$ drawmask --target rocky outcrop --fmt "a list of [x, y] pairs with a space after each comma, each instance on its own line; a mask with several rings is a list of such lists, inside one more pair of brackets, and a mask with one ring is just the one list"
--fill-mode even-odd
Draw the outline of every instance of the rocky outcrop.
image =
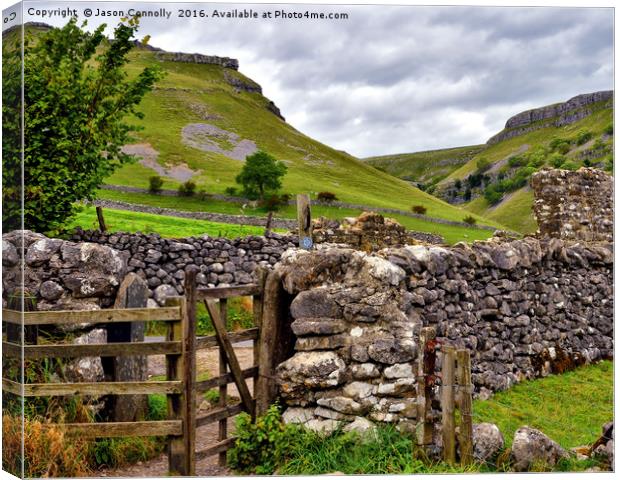
[[533, 174], [531, 182], [536, 199], [533, 208], [538, 224], [538, 235], [546, 237], [556, 237], [569, 240], [592, 241], [603, 241], [608, 242], [613, 240], [613, 177], [600, 170], [589, 168], [582, 168], [575, 172], [563, 170], [545, 169]]
[[492, 137], [487, 142], [489, 145], [536, 130], [550, 126], [554, 126], [559, 127], [574, 123], [590, 115], [593, 111], [587, 106], [600, 102], [607, 102], [606, 107], [611, 108], [613, 100], [613, 91], [600, 91], [591, 93], [578, 95], [565, 102], [551, 105], [522, 112], [508, 119], [505, 126], [504, 130]]
[[449, 343], [472, 351], [472, 378], [477, 396], [508, 388], [521, 380], [560, 372], [613, 355], [613, 244], [584, 244], [554, 239], [526, 238], [518, 241], [497, 237], [491, 240], [447, 247], [415, 245], [388, 248], [369, 254], [356, 250], [319, 245], [315, 251], [288, 250], [275, 268], [281, 276], [284, 289], [295, 297], [291, 304], [292, 328], [296, 338], [293, 356], [277, 368], [277, 380], [282, 398], [290, 408], [304, 408], [304, 416], [322, 422], [329, 420], [351, 422], [358, 416], [372, 421], [395, 423], [408, 429], [416, 426], [418, 338], [421, 326], [435, 326], [440, 343]]
[[239, 66], [238, 60], [227, 57], [220, 57], [212, 55], [206, 55], [194, 53], [192, 54], [188, 53], [176, 52], [156, 51], [155, 58], [160, 61], [164, 61], [201, 64], [211, 64], [234, 70], [238, 70]]
[[504, 439], [502, 434], [497, 425], [490, 423], [473, 424], [473, 454], [476, 462], [485, 463], [490, 461], [498, 455], [504, 449]]

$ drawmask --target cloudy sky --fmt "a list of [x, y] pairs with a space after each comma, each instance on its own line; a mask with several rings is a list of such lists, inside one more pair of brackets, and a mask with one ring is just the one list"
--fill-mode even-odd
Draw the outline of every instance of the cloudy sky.
[[[255, 11], [330, 12], [349, 14], [347, 20], [176, 18], [178, 9], [204, 9], [210, 17], [213, 9], [227, 10], [244, 5], [98, 2], [25, 2], [25, 21], [45, 21], [59, 26], [67, 19], [27, 14], [28, 8], [47, 9], [75, 7], [82, 19], [84, 8], [118, 10], [136, 6], [143, 10], [170, 9], [171, 19], [142, 19], [141, 34], [151, 34], [151, 44], [169, 51], [194, 52], [239, 58], [241, 71], [262, 85], [265, 94], [278, 105], [289, 122], [299, 130], [327, 144], [360, 157], [482, 143], [502, 128], [508, 117], [523, 110], [562, 101], [580, 93], [613, 88], [613, 9], [589, 8], [363, 6], [245, 5]], [[90, 27], [103, 22], [114, 25], [117, 18], [92, 17]]]

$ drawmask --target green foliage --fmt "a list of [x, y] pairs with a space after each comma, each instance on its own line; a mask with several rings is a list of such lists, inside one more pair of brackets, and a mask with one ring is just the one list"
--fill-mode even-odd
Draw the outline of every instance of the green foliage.
[[613, 155], [610, 155], [606, 158], [604, 166], [605, 171], [612, 172], [613, 172], [613, 168], [614, 164], [613, 159], [614, 159]]
[[325, 202], [327, 203], [332, 202], [337, 200], [337, 197], [335, 193], [327, 191], [322, 191], [317, 194], [317, 200], [321, 202]]
[[230, 467], [242, 473], [254, 473], [258, 475], [269, 475], [273, 473], [281, 461], [292, 440], [294, 427], [285, 426], [281, 420], [281, 415], [277, 405], [271, 405], [265, 414], [257, 418], [255, 424], [247, 413], [242, 413], [235, 418], [235, 435], [237, 439], [233, 448], [228, 451], [228, 462]]
[[167, 417], [167, 400], [165, 395], [159, 394], [152, 394], [148, 396], [148, 409], [147, 416], [146, 420], [152, 421], [165, 420]]
[[146, 461], [162, 451], [166, 441], [162, 438], [136, 437], [124, 437], [122, 438], [104, 438], [96, 440], [90, 447], [89, 458], [94, 467], [102, 467], [117, 468], [125, 465], [134, 464], [140, 461]]
[[219, 402], [220, 398], [219, 390], [215, 389], [211, 389], [207, 391], [206, 391], [203, 396], [205, 400], [209, 402], [211, 405], [215, 405]]
[[[64, 27], [52, 29], [24, 43], [24, 136], [26, 140], [23, 151], [24, 227], [40, 232], [49, 232], [57, 229], [75, 214], [75, 201], [95, 198], [96, 188], [117, 168], [131, 161], [132, 157], [122, 152], [120, 147], [129, 142], [131, 132], [139, 129], [128, 121], [133, 117], [143, 117], [136, 108], [161, 75], [157, 66], [146, 67], [130, 81], [125, 68], [138, 26], [136, 18], [117, 25], [112, 42], [104, 38], [105, 23], [90, 33], [77, 26], [77, 20], [73, 17]], [[4, 66], [12, 75], [3, 78], [3, 119], [11, 140], [4, 143], [3, 162], [3, 221], [5, 230], [21, 228], [20, 193], [22, 171], [20, 141], [10, 135], [19, 129], [19, 117], [6, 111], [15, 108], [15, 100], [21, 93], [21, 77], [12, 58]]]
[[259, 202], [259, 205], [267, 211], [270, 212], [278, 211], [283, 207], [287, 206], [290, 199], [290, 195], [288, 194], [276, 195], [278, 194], [271, 194]]
[[609, 135], [613, 135], [614, 127], [613, 128], [613, 123], [611, 123], [605, 127], [604, 132], [605, 134]]
[[558, 152], [553, 152], [549, 157], [549, 163], [555, 168], [560, 168], [561, 165], [565, 162], [565, 158], [564, 155]]
[[259, 151], [246, 157], [246, 160], [241, 172], [236, 178], [236, 182], [243, 186], [245, 195], [249, 198], [254, 199], [265, 199], [265, 192], [276, 191], [282, 187], [282, 177], [287, 173], [287, 168], [285, 164], [277, 160], [271, 155], [263, 151]]
[[184, 196], [189, 197], [193, 196], [195, 193], [196, 188], [196, 184], [193, 181], [189, 180], [181, 184], [178, 188], [178, 192], [180, 196]]
[[151, 176], [149, 179], [149, 192], [153, 194], [157, 194], [161, 192], [164, 181], [162, 177], [158, 175], [154, 175], [156, 176]]
[[463, 222], [469, 225], [475, 225], [477, 221], [473, 216], [469, 215], [470, 216], [466, 216], [463, 220]]
[[586, 143], [593, 137], [593, 133], [591, 131], [587, 130], [580, 130], [577, 134], [576, 138], [575, 139], [575, 143], [578, 145], [582, 145]]
[[225, 188], [225, 193], [228, 195], [232, 196], [236, 196], [237, 194], [237, 188], [230, 186]]
[[557, 152], [564, 155], [570, 151], [570, 141], [566, 139], [562, 138], [554, 137], [549, 144], [550, 149], [554, 152]]
[[489, 169], [491, 165], [491, 163], [487, 158], [483, 157], [480, 157], [476, 162], [476, 169], [478, 173], [482, 173]]
[[415, 205], [411, 207], [411, 209], [414, 213], [422, 215], [426, 214], [427, 210], [427, 209], [425, 206], [421, 205]]
[[560, 167], [561, 169], [574, 171], [578, 169], [581, 166], [575, 162], [570, 160], [566, 160]]
[[514, 156], [513, 156], [508, 159], [508, 163], [509, 167], [513, 168], [523, 166], [528, 163], [527, 162], [526, 158], [522, 155], [516, 155]]

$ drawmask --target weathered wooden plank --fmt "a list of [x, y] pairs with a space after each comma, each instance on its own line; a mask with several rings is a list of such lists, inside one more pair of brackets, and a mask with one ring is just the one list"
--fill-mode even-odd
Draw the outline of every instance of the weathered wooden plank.
[[219, 453], [224, 452], [233, 446], [236, 440], [236, 437], [231, 437], [217, 443], [212, 446], [197, 452], [196, 453], [196, 459], [200, 460]]
[[449, 345], [445, 345], [442, 349], [442, 383], [441, 396], [442, 418], [443, 454], [444, 459], [447, 463], [454, 464], [456, 460], [455, 423], [454, 409], [455, 403], [455, 391], [454, 387], [455, 383], [455, 350], [453, 346]]
[[[47, 396], [100, 395], [127, 395], [150, 394], [166, 394], [181, 393], [183, 386], [183, 382], [179, 381], [130, 381], [126, 382], [106, 382], [84, 383], [46, 383], [24, 384], [24, 396], [28, 397]], [[21, 385], [14, 382], [17, 385]]]
[[473, 430], [472, 407], [472, 395], [473, 389], [471, 381], [471, 362], [470, 351], [460, 348], [457, 352], [457, 382], [459, 386], [460, 405], [459, 403], [460, 416], [459, 439], [461, 465], [465, 466], [472, 464], [474, 460], [473, 453]]
[[[230, 333], [228, 335], [231, 344], [243, 341], [254, 340], [258, 338], [259, 332], [259, 328], [252, 328], [244, 330]], [[195, 346], [196, 350], [217, 347], [218, 343], [217, 336], [215, 335], [213, 336], [201, 337], [197, 337], [195, 341]]]
[[[257, 280], [257, 284], [262, 292], [253, 296], [253, 314], [254, 324], [257, 328], [259, 332], [259, 336], [253, 343], [253, 364], [258, 367], [260, 360], [260, 341], [258, 340], [262, 326], [263, 311], [264, 291], [265, 283], [268, 273], [268, 268], [261, 266], [255, 270], [255, 275]], [[256, 372], [253, 379], [253, 394], [255, 400], [257, 398], [258, 384], [259, 377], [258, 368], [256, 368]]]
[[[232, 383], [234, 383], [234, 377], [231, 373], [227, 373], [218, 377], [206, 380], [200, 382], [196, 382], [195, 389], [197, 393], [202, 393], [213, 388]], [[242, 370], [242, 374], [244, 378], [254, 377], [258, 372], [258, 367], [251, 367], [246, 369]]]
[[107, 323], [137, 321], [173, 321], [179, 319], [180, 312], [178, 307], [165, 307], [161, 308], [132, 308], [108, 309], [89, 311], [48, 311], [20, 312], [15, 310], [5, 309], [2, 310], [3, 320], [9, 323], [16, 324], [22, 324], [22, 314], [23, 316], [23, 325], [40, 325], [86, 323]]
[[279, 334], [281, 327], [280, 323], [286, 320], [286, 315], [283, 311], [287, 309], [280, 273], [271, 270], [266, 278], [263, 301], [263, 315], [259, 343], [259, 375], [256, 392], [256, 407], [258, 416], [263, 414], [275, 400], [277, 395], [277, 388], [273, 380], [275, 373], [275, 367], [278, 360], [275, 354], [278, 342], [284, 341]]
[[[76, 345], [72, 344], [38, 345], [27, 345], [23, 346], [24, 358], [29, 359], [48, 358], [46, 357], [68, 358], [89, 357], [98, 356], [102, 357], [117, 356], [142, 355], [169, 354], [177, 354], [181, 352], [182, 346], [180, 341], [164, 341], [160, 342], [150, 342], [138, 343], [126, 342], [111, 344], [88, 344]], [[19, 355], [20, 346], [9, 342], [3, 342], [3, 351], [7, 354], [11, 356]]]
[[310, 197], [306, 194], [297, 194], [297, 214], [299, 238], [299, 247], [309, 250], [313, 247], [313, 241], [312, 236], [313, 228], [311, 216]]
[[211, 423], [223, 420], [238, 414], [244, 411], [244, 405], [241, 403], [235, 403], [237, 404], [220, 407], [205, 414], [196, 418], [196, 427], [202, 426]]
[[200, 269], [196, 266], [190, 266], [186, 271], [184, 283], [184, 289], [186, 297], [186, 318], [184, 332], [185, 352], [184, 371], [185, 385], [186, 411], [184, 420], [186, 425], [185, 438], [189, 467], [188, 475], [195, 476], [195, 461], [196, 433], [195, 429], [196, 417], [195, 385], [196, 381], [196, 326], [197, 322], [196, 315], [196, 304], [197, 300], [196, 295], [197, 286], [196, 281], [196, 276]]
[[[243, 402], [248, 412], [254, 417], [254, 403], [244, 378], [233, 348], [228, 337], [226, 330], [225, 318], [218, 314], [216, 307], [215, 302], [211, 300], [205, 300], [205, 304], [213, 322], [219, 342], [225, 353], [231, 371], [235, 379], [235, 383], [240, 394]], [[223, 306], [222, 302], [219, 303]]]
[[244, 285], [227, 287], [201, 288], [197, 288], [197, 300], [216, 299], [224, 299], [243, 296], [251, 296], [260, 293], [260, 287], [255, 284]]
[[160, 421], [120, 422], [94, 423], [49, 424], [44, 424], [44, 426], [56, 426], [65, 431], [67, 435], [77, 436], [84, 438], [119, 437], [132, 436], [152, 436], [181, 435], [183, 428], [182, 421], [178, 420], [163, 420]]
[[100, 206], [96, 206], [96, 212], [98, 220], [99, 226], [99, 228], [101, 232], [105, 232], [107, 231], [107, 227], [106, 226], [103, 212], [103, 208]]
[[[227, 353], [217, 333], [220, 322], [223, 326], [223, 330], [226, 330], [227, 320], [227, 299], [223, 298], [219, 300], [220, 313], [217, 327], [215, 319], [218, 313], [212, 300], [205, 300], [205, 304], [208, 309], [210, 304], [214, 307], [209, 312], [215, 328], [219, 343], [219, 368], [220, 376], [225, 375], [230, 367], [228, 362]], [[227, 406], [228, 400], [227, 383], [219, 386], [219, 406], [223, 409]], [[223, 418], [219, 420], [218, 429], [218, 441], [225, 441], [227, 437], [227, 418]], [[227, 466], [227, 456], [225, 451], [221, 451], [219, 455], [218, 462], [219, 466]]]
[[430, 417], [432, 400], [432, 391], [434, 383], [436, 358], [435, 349], [435, 343], [436, 331], [434, 327], [423, 327], [420, 332], [419, 343], [420, 353], [418, 363], [418, 418], [421, 423], [421, 428], [417, 431], [418, 435], [417, 440], [419, 445], [430, 445], [433, 440], [433, 421]]
[[22, 396], [23, 392], [23, 384], [7, 379], [3, 378], [2, 381], [2, 387], [3, 391], [4, 391], [14, 394], [18, 396]]
[[[189, 456], [186, 449], [187, 445], [186, 436], [188, 425], [186, 421], [186, 406], [187, 399], [184, 388], [182, 395], [167, 395], [167, 402], [168, 418], [180, 421], [183, 427], [179, 434], [168, 436], [167, 451], [170, 476], [183, 476], [188, 475], [191, 468], [189, 464]], [[186, 318], [186, 299], [182, 297], [172, 297], [166, 299], [166, 305], [178, 305], [181, 309], [181, 321], [168, 323], [167, 340], [172, 341], [180, 341], [181, 349], [177, 352], [166, 355], [166, 372], [168, 381], [181, 380], [184, 372], [185, 346], [183, 340]]]

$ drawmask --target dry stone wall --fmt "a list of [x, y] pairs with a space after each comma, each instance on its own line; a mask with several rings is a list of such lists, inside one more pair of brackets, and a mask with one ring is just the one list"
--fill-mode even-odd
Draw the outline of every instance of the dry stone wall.
[[280, 393], [288, 408], [284, 416], [287, 421], [304, 423], [311, 428], [330, 430], [340, 421], [353, 422], [372, 421], [396, 423], [405, 429], [414, 428], [417, 420], [416, 401], [418, 390], [415, 374], [419, 354], [418, 339], [421, 326], [435, 326], [440, 342], [467, 348], [472, 352], [472, 376], [477, 397], [504, 389], [521, 380], [571, 368], [575, 365], [611, 357], [613, 353], [613, 253], [611, 244], [584, 245], [561, 240], [528, 238], [512, 241], [496, 238], [490, 241], [444, 248], [435, 246], [409, 246], [386, 249], [371, 255], [350, 249], [324, 247], [312, 252], [288, 250], [276, 268], [282, 276], [284, 290], [296, 296], [291, 305], [292, 329], [297, 338], [294, 355], [277, 367], [277, 379]]
[[533, 174], [531, 182], [536, 199], [533, 208], [538, 224], [538, 235], [546, 237], [556, 237], [569, 240], [590, 241], [613, 241], [613, 177], [600, 170], [589, 168], [582, 168], [576, 171], [545, 169]]

